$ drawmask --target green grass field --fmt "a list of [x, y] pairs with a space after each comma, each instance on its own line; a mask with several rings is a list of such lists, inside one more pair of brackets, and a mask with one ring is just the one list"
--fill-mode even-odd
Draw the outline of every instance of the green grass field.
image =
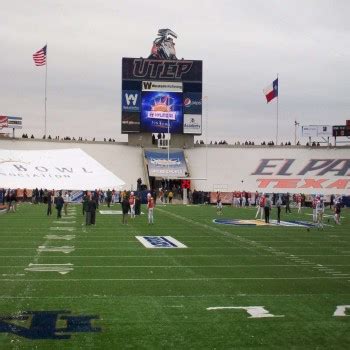
[[[55, 212], [48, 219], [45, 205], [19, 205], [18, 212], [0, 215], [0, 303], [0, 349], [237, 349], [241, 348], [290, 349], [350, 349], [350, 215], [348, 210], [342, 211], [342, 226], [328, 226], [323, 230], [292, 227], [232, 226], [214, 224], [212, 220], [218, 217], [213, 206], [157, 206], [155, 210], [155, 225], [147, 225], [147, 215], [142, 215], [126, 225], [121, 225], [121, 215], [97, 215], [96, 226], [85, 227], [80, 205], [71, 205], [69, 215], [57, 223]], [[180, 249], [146, 249], [134, 236], [171, 236], [189, 247]], [[225, 207], [221, 218], [254, 219], [255, 209]], [[250, 307], [262, 306], [270, 317], [253, 317], [244, 309], [207, 309], [219, 307]], [[282, 220], [311, 220], [310, 208], [301, 214], [283, 215]], [[337, 306], [347, 305], [340, 314], [345, 316], [334, 316]], [[26, 269], [50, 269], [54, 271], [34, 271]], [[120, 210], [120, 206], [116, 205], [110, 209]]]

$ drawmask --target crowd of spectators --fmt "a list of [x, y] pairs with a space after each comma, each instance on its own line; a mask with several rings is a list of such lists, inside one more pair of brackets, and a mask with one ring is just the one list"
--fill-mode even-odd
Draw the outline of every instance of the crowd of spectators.
[[[41, 139], [54, 140], [86, 142], [90, 141], [83, 137], [78, 137], [78, 138], [66, 136], [64, 137], [56, 136], [53, 138], [49, 134], [46, 138], [45, 134]], [[253, 146], [258, 145], [253, 141], [247, 140], [243, 142], [237, 141], [232, 144], [238, 146]], [[161, 139], [165, 139], [165, 133], [158, 133], [157, 135], [153, 134], [152, 137], [152, 144], [155, 145], [157, 144], [157, 140]], [[221, 140], [219, 141], [210, 141], [209, 145], [230, 145], [226, 140]], [[311, 147], [321, 147], [320, 142], [312, 141], [314, 142], [307, 142], [304, 146]], [[259, 144], [262, 146], [275, 146], [275, 141], [263, 141]], [[117, 141], [112, 138], [104, 138], [102, 142], [106, 142], [113, 143]], [[282, 141], [279, 146], [292, 146], [292, 143], [289, 141], [284, 143]], [[28, 134], [22, 134], [22, 138], [27, 138], [36, 139], [32, 133], [29, 138]], [[205, 142], [202, 140], [196, 140], [195, 145], [205, 145]], [[296, 146], [301, 146], [300, 140], [296, 144]], [[326, 148], [332, 145], [330, 144], [325, 144]], [[96, 141], [95, 136], [91, 141]]]

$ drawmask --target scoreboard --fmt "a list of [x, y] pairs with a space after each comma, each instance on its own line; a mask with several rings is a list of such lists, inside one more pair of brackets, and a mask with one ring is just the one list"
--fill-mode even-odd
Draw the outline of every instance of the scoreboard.
[[202, 131], [202, 61], [194, 60], [166, 60], [135, 58], [122, 58], [122, 108], [121, 129], [122, 133], [136, 133], [140, 132], [161, 133], [172, 133], [201, 135]]

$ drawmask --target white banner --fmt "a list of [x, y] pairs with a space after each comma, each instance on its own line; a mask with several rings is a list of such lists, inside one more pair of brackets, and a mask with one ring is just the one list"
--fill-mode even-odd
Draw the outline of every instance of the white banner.
[[35, 150], [31, 151], [23, 150], [0, 150], [0, 187], [9, 188], [32, 188], [76, 190], [115, 189], [125, 184], [124, 182], [79, 148], [75, 149], [45, 150]]
[[308, 126], [302, 126], [302, 136], [305, 137], [331, 137], [332, 135], [332, 131], [333, 129], [331, 125], [310, 125]]
[[182, 92], [182, 82], [169, 82], [149, 81], [143, 81], [142, 84], [142, 91], [156, 91], [175, 92]]
[[[214, 184], [219, 184], [228, 191], [240, 191], [274, 193], [287, 193], [322, 194], [326, 195], [335, 194], [348, 195], [350, 190], [350, 153], [348, 148], [337, 148], [331, 149], [324, 147], [311, 148], [299, 147], [254, 147], [250, 148], [230, 147], [218, 149], [217, 147], [196, 147], [191, 150], [186, 150], [186, 158], [190, 167], [192, 182], [192, 188], [200, 189], [204, 191], [213, 191]], [[195, 179], [204, 177], [204, 173], [206, 177], [205, 181]]]

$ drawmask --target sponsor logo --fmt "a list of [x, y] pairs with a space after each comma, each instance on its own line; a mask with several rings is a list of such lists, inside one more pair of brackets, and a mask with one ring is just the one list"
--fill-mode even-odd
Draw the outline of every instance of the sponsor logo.
[[229, 225], [236, 226], [273, 226], [294, 227], [306, 227], [304, 228], [316, 227], [316, 224], [312, 223], [313, 222], [299, 221], [281, 221], [278, 224], [276, 220], [270, 220], [269, 224], [264, 222], [265, 221], [259, 220], [252, 220], [230, 219], [214, 219], [213, 222], [217, 224]]
[[186, 246], [172, 237], [170, 236], [136, 236], [137, 239], [147, 248], [187, 248]]
[[169, 159], [151, 158], [150, 160], [151, 164], [153, 164], [157, 166], [168, 166], [181, 165], [181, 161], [178, 159]]
[[189, 93], [185, 93], [183, 98], [184, 112], [186, 114], [198, 114], [196, 115], [202, 114], [202, 94], [200, 93], [193, 93], [187, 92]]
[[202, 106], [202, 101], [196, 100], [197, 101], [193, 100], [192, 100], [188, 97], [187, 96], [184, 100], [184, 105], [185, 107], [196, 106]]
[[142, 84], [142, 90], [145, 91], [161, 91], [178, 92], [182, 92], [182, 83], [180, 82], [159, 82], [147, 81], [143, 81]]
[[186, 114], [184, 115], [184, 119], [183, 130], [184, 134], [201, 134], [201, 115], [190, 114]]
[[[14, 315], [6, 316], [0, 316], [0, 333], [10, 333], [29, 339], [49, 339], [62, 340], [71, 338], [72, 333], [91, 332], [100, 332], [101, 328], [92, 326], [92, 320], [99, 319], [99, 316], [93, 315], [85, 315], [75, 316], [70, 314], [71, 311], [61, 310], [59, 311], [23, 311]], [[62, 327], [58, 327], [58, 324], [62, 324]]]
[[140, 94], [138, 91], [132, 90], [124, 90], [123, 93], [122, 110], [128, 112], [139, 112], [140, 110]]
[[166, 78], [175, 79], [180, 79], [190, 71], [193, 65], [193, 61], [188, 61], [180, 60], [182, 61], [154, 60], [134, 59], [133, 66], [133, 77], [143, 78], [147, 77], [155, 79], [168, 79]]

